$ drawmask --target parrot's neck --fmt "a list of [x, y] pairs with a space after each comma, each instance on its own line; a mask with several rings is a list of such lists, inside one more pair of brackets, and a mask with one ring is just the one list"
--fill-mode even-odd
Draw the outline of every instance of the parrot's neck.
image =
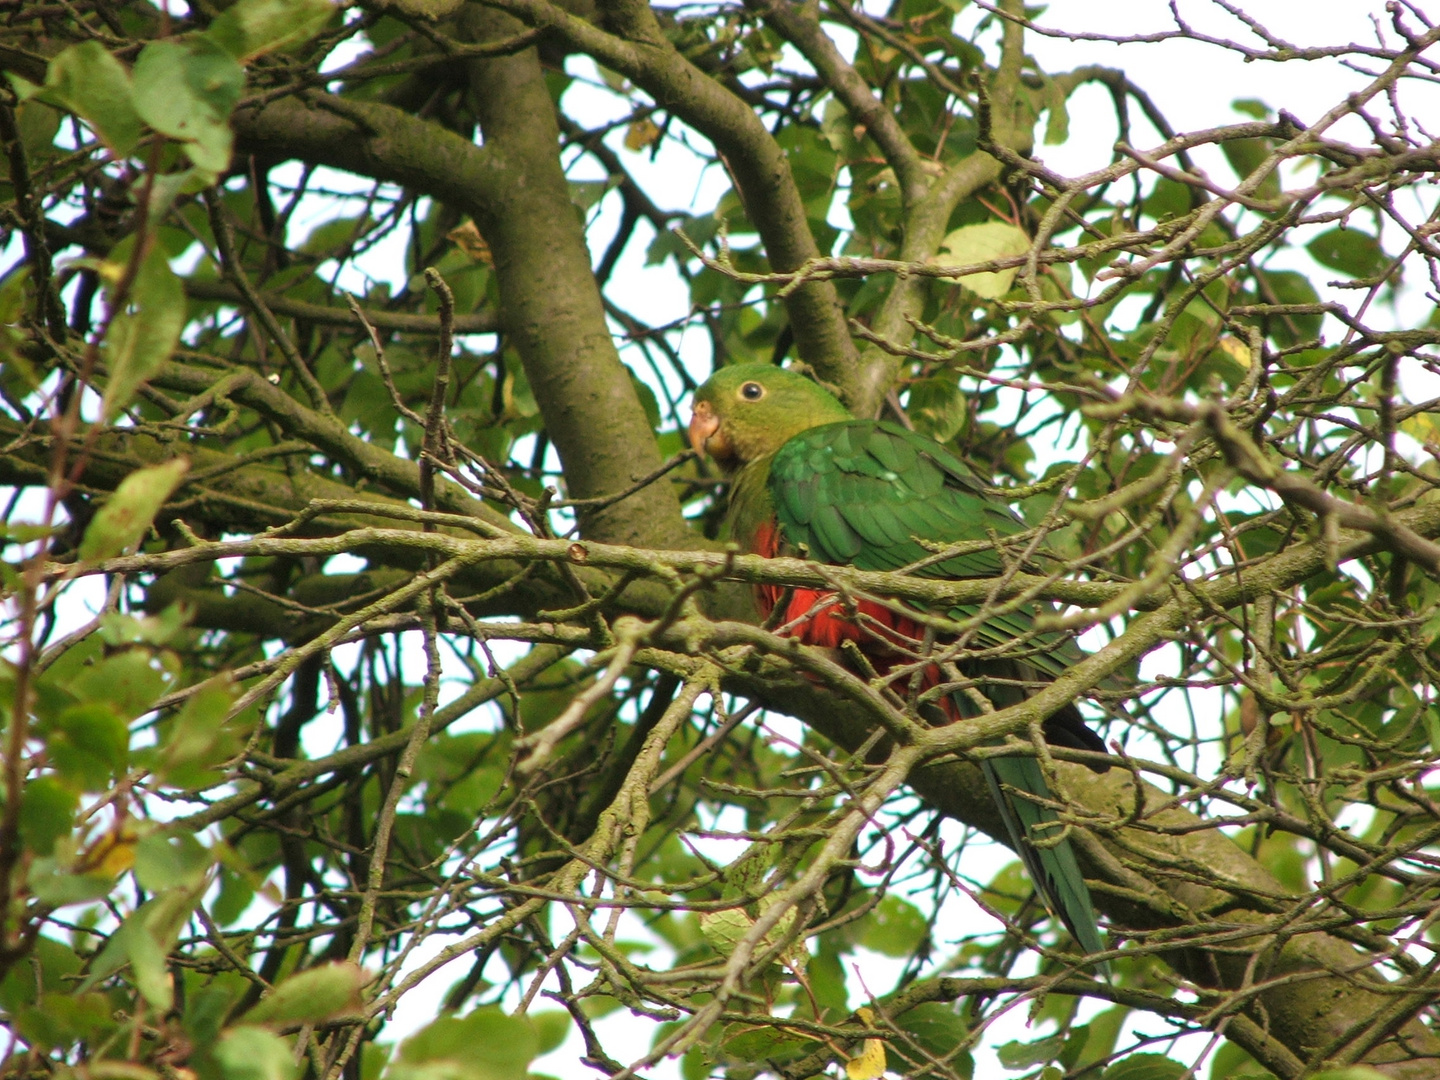
[[775, 511], [768, 484], [772, 454], [750, 461], [739, 468], [732, 477], [726, 518], [730, 539], [748, 552], [766, 555], [776, 554], [773, 550], [760, 550], [763, 539], [770, 538], [766, 546], [773, 547]]

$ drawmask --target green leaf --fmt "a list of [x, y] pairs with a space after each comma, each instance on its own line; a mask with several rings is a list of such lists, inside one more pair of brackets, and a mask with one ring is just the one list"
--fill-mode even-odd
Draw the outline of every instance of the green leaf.
[[966, 396], [953, 381], [945, 378], [918, 379], [910, 385], [906, 410], [917, 430], [942, 443], [948, 443], [962, 430], [969, 416]]
[[[171, 269], [162, 249], [155, 244], [146, 255], [134, 278], [122, 311], [118, 313], [106, 333], [104, 354], [109, 373], [101, 411], [108, 422], [132, 401], [137, 390], [173, 353], [187, 318], [187, 306], [182, 285]], [[123, 275], [131, 244], [119, 244], [102, 271], [117, 278]]]
[[215, 922], [222, 926], [227, 926], [239, 919], [253, 900], [255, 893], [255, 887], [248, 875], [225, 867], [220, 873], [220, 891], [210, 906], [210, 913]]
[[118, 714], [111, 703], [104, 701], [90, 701], [62, 709], [52, 723], [44, 726], [51, 730], [45, 744], [51, 760], [62, 777], [81, 790], [98, 791], [106, 788], [113, 777], [124, 773], [128, 762], [129, 730], [127, 720]]
[[386, 1080], [525, 1080], [529, 1064], [539, 1052], [539, 1039], [533, 1026], [526, 1018], [509, 1016], [493, 1006], [475, 1010], [465, 1018], [443, 1017], [433, 1022], [402, 1043], [397, 1059], [386, 1072]]
[[136, 989], [147, 1002], [158, 1009], [168, 1011], [173, 1005], [173, 988], [166, 965], [166, 950], [153, 934], [141, 927], [137, 927], [121, 939]]
[[1159, 223], [1180, 216], [1192, 210], [1193, 189], [1182, 183], [1167, 177], [1160, 177], [1142, 203], [1142, 211]]
[[[20, 103], [15, 112], [17, 129], [25, 152], [32, 162], [52, 157], [56, 152], [55, 139], [59, 132], [61, 120], [64, 116], [63, 110], [41, 100], [32, 100]], [[0, 176], [9, 176], [9, 162], [0, 160]], [[7, 318], [0, 321], [10, 322], [15, 320]], [[138, 116], [135, 120], [138, 130]]]
[[[1031, 240], [1020, 228], [1005, 222], [989, 221], [978, 224], [962, 226], [948, 234], [940, 244], [941, 254], [929, 260], [936, 265], [970, 265], [1022, 255], [1030, 249]], [[966, 275], [954, 280], [982, 298], [995, 300], [1008, 292], [1018, 271], [1018, 266], [1001, 270]]]
[[116, 1024], [112, 1017], [113, 1008], [104, 994], [96, 993], [73, 996], [67, 993], [46, 993], [36, 1007], [23, 1010], [15, 1019], [14, 1028], [25, 1039], [35, 1045], [52, 1050], [62, 1050], [81, 1040], [99, 1041], [115, 1029]]
[[149, 649], [132, 648], [116, 652], [99, 660], [92, 657], [65, 681], [59, 684], [81, 701], [104, 703], [129, 720], [149, 711], [157, 697], [164, 692], [168, 681], [166, 673], [156, 665], [153, 655]]
[[172, 785], [191, 789], [203, 787], [215, 780], [214, 767], [232, 756], [237, 747], [233, 734], [225, 728], [224, 721], [235, 698], [234, 686], [223, 676], [211, 681], [187, 699], [171, 725], [155, 770], [157, 777]]
[[[746, 1065], [763, 1063], [776, 1065], [793, 1060], [814, 1049], [817, 1045], [814, 1041], [800, 1038], [781, 1027], [738, 1022], [726, 1024], [719, 1042], [718, 1055], [722, 1061]], [[657, 1029], [657, 1039], [663, 1037]]]
[[87, 527], [79, 549], [79, 557], [85, 561], [110, 558], [140, 543], [161, 507], [179, 485], [189, 466], [188, 458], [177, 458], [163, 464], [142, 469], [125, 478]]
[[660, 428], [662, 420], [659, 402], [652, 388], [630, 371], [631, 382], [635, 392], [645, 412], [651, 427], [656, 431]]
[[209, 37], [193, 36], [174, 40], [155, 40], [146, 45], [137, 59], [133, 74], [136, 107], [142, 119], [156, 130], [183, 143], [194, 164], [217, 174], [229, 167], [233, 138], [227, 120], [244, 87], [244, 71], [232, 55]]
[[[1242, 180], [1246, 180], [1263, 165], [1274, 149], [1272, 142], [1264, 138], [1243, 138], [1227, 140], [1221, 143], [1221, 149], [1236, 175]], [[1278, 168], [1272, 167], [1253, 193], [1254, 197], [1264, 200], [1274, 199], [1281, 191]]]
[[360, 992], [367, 979], [365, 972], [358, 965], [348, 962], [337, 962], [299, 972], [284, 981], [244, 1015], [243, 1020], [249, 1024], [321, 1023], [340, 1017], [359, 1017], [363, 1015], [363, 1003]]
[[984, 903], [993, 907], [1003, 915], [1013, 917], [1031, 894], [1032, 886], [1020, 862], [1014, 860], [1004, 865], [980, 893]]
[[1066, 1037], [1062, 1032], [1027, 1043], [1011, 1042], [997, 1048], [997, 1057], [1006, 1068], [1019, 1070], [1054, 1060], [1064, 1048]]
[[909, 956], [925, 937], [929, 927], [925, 917], [914, 905], [892, 894], [884, 897], [869, 916], [863, 922], [858, 944], [886, 956], [897, 957]]
[[[1278, 302], [1284, 304], [1317, 304], [1320, 298], [1313, 285], [1306, 276], [1294, 270], [1256, 270], [1256, 276], [1263, 281]], [[1270, 317], [1265, 322], [1267, 334], [1278, 343], [1287, 346], [1294, 344], [1303, 339], [1317, 338], [1320, 333], [1323, 317], [1319, 314], [1302, 314], [1288, 313], [1283, 316]]]
[[1098, 1014], [1089, 1021], [1086, 1041], [1076, 1054], [1074, 1060], [1067, 1063], [1071, 1066], [1091, 1064], [1109, 1056], [1113, 1051], [1122, 1026], [1132, 1010], [1124, 1006], [1115, 1006]]
[[[207, 1058], [213, 1058], [213, 1048], [219, 1043], [226, 1020], [237, 1000], [247, 991], [250, 982], [233, 973], [228, 973], [210, 980], [196, 990], [188, 979], [183, 1018], [184, 1031], [194, 1045]], [[214, 1075], [215, 1070], [201, 1067], [200, 1076]]]
[[832, 1011], [835, 1015], [843, 1015], [849, 1012], [845, 967], [839, 951], [839, 944], [831, 939], [831, 935], [822, 935], [817, 941], [816, 953], [811, 958], [807, 971], [811, 991], [820, 1009]]
[[74, 873], [70, 871], [71, 860], [46, 857], [34, 859], [27, 883], [32, 895], [42, 903], [57, 908], [80, 903], [86, 903], [105, 897], [112, 890], [115, 875], [111, 873]]
[[[806, 205], [813, 226], [824, 223], [840, 162], [833, 147], [827, 140], [824, 134], [811, 124], [789, 124], [776, 133], [775, 140], [784, 153], [799, 192]], [[824, 243], [820, 242], [821, 250], [829, 250]]]
[[291, 45], [307, 41], [320, 31], [338, 9], [329, 0], [241, 0], [220, 14], [212, 23], [204, 35], [237, 60], [242, 61]]
[[[318, 225], [308, 233], [298, 250], [313, 257], [316, 261], [340, 257], [353, 248], [357, 241], [376, 225], [375, 220], [367, 214], [353, 217], [345, 216], [333, 218]], [[392, 356], [390, 363], [399, 371], [406, 365], [404, 353]], [[368, 365], [373, 366], [373, 360], [367, 360]]]
[[116, 646], [133, 643], [152, 645], [166, 645], [188, 625], [189, 613], [185, 607], [179, 604], [172, 604], [156, 615], [138, 615], [116, 612], [108, 612], [100, 616], [99, 635], [107, 645]]
[[0, 980], [0, 1009], [11, 1012], [35, 1003], [42, 993], [73, 989], [74, 978], [83, 968], [84, 962], [72, 945], [43, 935], [34, 938], [26, 963], [13, 964], [4, 978]]
[[[189, 169], [155, 176], [148, 205], [148, 213], [152, 221], [163, 221], [179, 196], [199, 193], [217, 182], [217, 173], [193, 164]], [[173, 257], [176, 252], [166, 252]]]
[[1048, 76], [1044, 76], [1042, 89], [1039, 95], [1040, 105], [1048, 114], [1044, 141], [1045, 145], [1061, 145], [1069, 139], [1069, 117], [1066, 96], [1062, 87]]
[[963, 1018], [948, 1005], [936, 1001], [919, 1005], [893, 1018], [894, 1025], [907, 1038], [890, 1041], [887, 1045], [887, 1057], [891, 1071], [909, 1074], [927, 1063], [927, 1057], [948, 1060], [952, 1071], [967, 1079], [973, 1072], [973, 1063], [968, 1053], [956, 1053], [970, 1034]]
[[1353, 278], [1371, 278], [1383, 271], [1390, 261], [1375, 237], [1355, 229], [1347, 228], [1335, 228], [1320, 235], [1306, 245], [1307, 250], [1321, 265], [1344, 273]]
[[6, 541], [21, 544], [29, 544], [44, 540], [57, 534], [60, 530], [54, 526], [45, 526], [31, 522], [14, 521], [10, 522], [0, 522], [0, 537]]
[[568, 185], [570, 200], [583, 214], [592, 208], [616, 185], [609, 180], [598, 180], [569, 181]]
[[299, 1073], [289, 1042], [263, 1028], [243, 1025], [228, 1029], [212, 1052], [222, 1068], [225, 1080], [293, 1080]]
[[57, 841], [71, 832], [78, 799], [77, 795], [53, 776], [43, 776], [27, 781], [22, 792], [19, 814], [20, 837], [25, 848], [39, 855], [50, 855]]
[[548, 1010], [529, 1014], [529, 1018], [535, 1028], [538, 1039], [538, 1054], [546, 1054], [558, 1048], [563, 1043], [569, 1032], [571, 1017], [569, 1013], [561, 1010]]
[[167, 955], [202, 897], [206, 887], [204, 882], [195, 887], [172, 889], [153, 898], [131, 913], [118, 928], [92, 963], [89, 974], [78, 989], [85, 992], [128, 964], [136, 987], [147, 1002], [161, 1012], [169, 1011], [174, 1002], [174, 990], [166, 962]]
[[678, 238], [677, 233], [682, 233], [695, 245], [702, 248], [713, 239], [718, 230], [718, 224], [713, 215], [706, 214], [682, 219], [668, 230], [658, 233], [647, 248], [646, 266], [659, 264], [673, 255], [682, 265], [690, 259], [689, 250]]
[[134, 873], [139, 884], [148, 891], [156, 893], [175, 887], [194, 887], [204, 881], [214, 861], [213, 853], [189, 832], [156, 832], [143, 837], [136, 846], [135, 853]]
[[1138, 1053], [1125, 1058], [1109, 1066], [1103, 1074], [1102, 1080], [1176, 1080], [1187, 1072], [1186, 1066], [1163, 1055], [1150, 1053]]
[[63, 50], [51, 60], [47, 73], [42, 99], [61, 106], [81, 117], [117, 156], [126, 156], [136, 148], [141, 132], [141, 120], [135, 105], [131, 77], [122, 64], [97, 41], [87, 41]]
[[[777, 958], [777, 962], [782, 964], [797, 972], [803, 972], [808, 965], [809, 953], [805, 940], [802, 936], [785, 945]], [[793, 907], [784, 912], [768, 932], [762, 942], [762, 948], [781, 942], [786, 938], [794, 924], [796, 912]], [[760, 898], [758, 905], [761, 915], [766, 914], [770, 908], [781, 901], [773, 892]]]

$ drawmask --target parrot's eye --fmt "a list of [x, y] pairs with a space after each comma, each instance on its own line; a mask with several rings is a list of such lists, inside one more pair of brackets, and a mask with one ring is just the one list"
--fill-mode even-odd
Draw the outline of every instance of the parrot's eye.
[[740, 393], [741, 397], [748, 401], [757, 401], [764, 397], [765, 393], [764, 387], [757, 382], [751, 381], [743, 384], [740, 388]]

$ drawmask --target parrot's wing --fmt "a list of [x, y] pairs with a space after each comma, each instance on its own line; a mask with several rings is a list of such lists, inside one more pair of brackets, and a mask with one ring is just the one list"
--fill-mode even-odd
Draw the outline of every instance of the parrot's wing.
[[[814, 560], [888, 572], [932, 557], [921, 541], [934, 545], [985, 543], [1021, 532], [1027, 527], [1003, 502], [988, 494], [980, 479], [958, 458], [936, 442], [888, 422], [856, 420], [814, 427], [788, 440], [774, 456], [769, 481], [777, 518], [787, 543], [803, 547]], [[974, 631], [972, 645], [999, 648], [1018, 640], [1026, 641], [1027, 662], [1052, 678], [1083, 655], [1068, 637], [1056, 634], [1034, 635], [1034, 606], [994, 615]], [[945, 579], [997, 577], [1005, 568], [999, 552], [990, 547], [952, 556], [916, 570], [918, 576]], [[957, 620], [972, 617], [980, 609], [964, 605], [946, 613]]]
[[[874, 570], [890, 570], [924, 559], [930, 554], [914, 538], [940, 543], [987, 540], [993, 534], [1014, 535], [1024, 526], [1005, 506], [987, 497], [978, 479], [960, 461], [936, 443], [891, 424], [874, 421], [846, 421], [809, 429], [788, 440], [772, 459], [770, 484], [778, 518], [791, 543], [807, 545], [812, 559]], [[927, 576], [954, 578], [993, 576], [1001, 571], [1001, 560], [993, 550], [969, 553], [925, 569]]]

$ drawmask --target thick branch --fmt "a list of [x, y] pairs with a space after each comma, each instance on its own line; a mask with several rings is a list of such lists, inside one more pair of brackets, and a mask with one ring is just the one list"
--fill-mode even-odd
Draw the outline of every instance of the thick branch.
[[[751, 107], [681, 56], [668, 40], [648, 5], [630, 0], [614, 0], [606, 14], [628, 40], [614, 36], [544, 0], [490, 0], [493, 4], [532, 25], [552, 29], [571, 45], [632, 80], [656, 101], [712, 141], [729, 167], [750, 218], [760, 233], [770, 264], [778, 270], [791, 270], [820, 255], [810, 230], [805, 209], [784, 153]], [[785, 303], [801, 358], [853, 397], [859, 382], [858, 359], [837, 293], [830, 283], [810, 283], [790, 296]]]
[[[588, 500], [618, 493], [662, 464], [655, 436], [611, 337], [580, 218], [573, 206], [559, 158], [559, 129], [537, 52], [531, 48], [511, 56], [473, 61], [468, 69], [487, 149], [496, 156], [503, 185], [473, 211], [494, 255], [505, 331], [520, 353], [548, 433], [562, 460], [569, 496]], [[583, 533], [600, 539], [665, 545], [684, 543], [688, 533], [673, 485], [655, 484], [618, 506], [579, 512]], [[479, 41], [513, 35], [520, 28], [513, 18], [473, 5], [462, 24]]]
[[[507, 71], [481, 97], [514, 111], [510, 130], [492, 116], [493, 137], [484, 148], [396, 108], [317, 94], [237, 111], [235, 125], [241, 149], [273, 158], [298, 158], [401, 184], [429, 194], [467, 212], [479, 222], [495, 254], [501, 286], [504, 329], [513, 336], [552, 437], [562, 457], [571, 493], [579, 497], [601, 496], [622, 490], [661, 462], [647, 419], [610, 338], [583, 236], [560, 171], [552, 108], [533, 49], [515, 56], [474, 62], [479, 68]], [[586, 523], [600, 535], [616, 540], [673, 541], [686, 534], [678, 503], [667, 486], [653, 486], [623, 513], [600, 514]], [[321, 444], [330, 450], [348, 443], [344, 456], [365, 462], [365, 472], [419, 474], [416, 466], [366, 445], [336, 427]], [[246, 401], [272, 417], [302, 408], [277, 390], [269, 396], [256, 386], [264, 405]], [[535, 128], [544, 115], [551, 117], [548, 131]]]

